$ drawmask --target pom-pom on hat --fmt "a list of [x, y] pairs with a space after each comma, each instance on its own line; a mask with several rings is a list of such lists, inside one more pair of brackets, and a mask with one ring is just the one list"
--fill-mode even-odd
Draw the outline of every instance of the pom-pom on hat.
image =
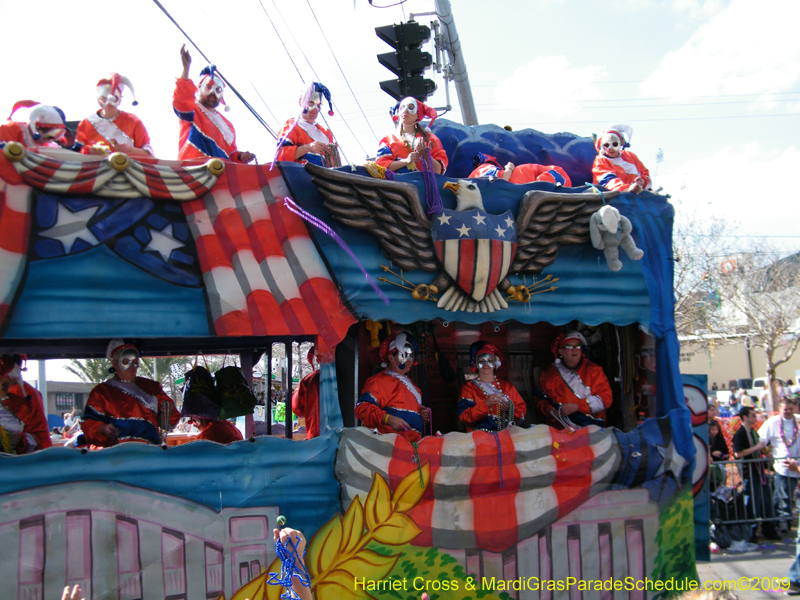
[[473, 158], [473, 170], [479, 166], [486, 163], [493, 164], [501, 168], [502, 167], [497, 160], [496, 157], [480, 152], [477, 152]]
[[217, 98], [220, 104], [224, 105], [224, 111], [229, 112], [230, 108], [226, 103], [223, 96], [224, 90], [226, 86], [220, 75], [218, 75], [218, 70], [215, 64], [209, 64], [201, 70], [198, 85], [198, 89], [210, 89], [216, 87], [213, 91]]
[[551, 346], [551, 350], [556, 357], [558, 357], [558, 350], [564, 346], [569, 339], [576, 339], [580, 341], [582, 346], [586, 346], [587, 344], [585, 337], [580, 333], [576, 331], [570, 331], [561, 334], [554, 339]]
[[118, 73], [110, 73], [108, 77], [98, 81], [96, 86], [98, 99], [102, 96], [106, 96], [110, 100], [114, 100], [113, 104], [117, 105], [121, 98], [124, 86], [129, 89], [133, 98], [132, 105], [137, 107], [138, 103], [135, 96], [135, 91], [130, 79]]
[[498, 348], [492, 344], [479, 339], [470, 346], [470, 367], [473, 372], [477, 370], [477, 356], [484, 354], [491, 354], [496, 357], [495, 368], [499, 367], [501, 363], [501, 354]]
[[424, 118], [429, 117], [430, 119], [429, 126], [433, 124], [438, 115], [437, 111], [433, 108], [414, 98], [410, 97], [406, 97], [395, 105], [390, 111], [390, 115], [396, 124], [399, 120], [399, 113], [400, 105], [407, 100], [413, 100], [417, 106], [417, 122], [420, 122]]
[[32, 108], [29, 114], [28, 121], [34, 139], [39, 140], [44, 132], [52, 130], [57, 130], [66, 131], [65, 118], [63, 111], [57, 107], [42, 104], [36, 101], [28, 100], [23, 100], [15, 103], [7, 120], [12, 120], [15, 112], [21, 108]]
[[301, 103], [305, 105], [304, 99], [309, 98], [315, 93], [317, 93], [324, 97], [327, 101], [329, 106], [328, 115], [330, 116], [334, 116], [334, 112], [332, 107], [331, 92], [324, 84], [317, 82], [312, 82], [308, 88], [304, 89], [303, 93], [301, 96]]
[[630, 147], [630, 141], [632, 137], [632, 128], [628, 125], [622, 124], [618, 124], [605, 129], [595, 140], [595, 146], [597, 151], [599, 152], [604, 137], [609, 134], [613, 134], [620, 138], [622, 145], [622, 149]]
[[414, 337], [408, 331], [398, 331], [388, 336], [381, 344], [379, 352], [383, 367], [388, 366], [388, 360], [389, 356], [405, 348], [406, 344], [410, 345], [414, 353], [415, 359], [418, 353], [418, 345]]

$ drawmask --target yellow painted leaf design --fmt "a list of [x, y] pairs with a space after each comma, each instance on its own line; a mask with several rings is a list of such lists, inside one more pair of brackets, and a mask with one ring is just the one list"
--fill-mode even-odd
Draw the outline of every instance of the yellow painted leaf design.
[[406, 512], [415, 506], [421, 499], [429, 483], [430, 475], [430, 463], [425, 463], [422, 468], [422, 472], [424, 487], [420, 485], [419, 470], [415, 469], [402, 479], [396, 488], [392, 496], [392, 502], [395, 511]]
[[382, 476], [375, 473], [372, 486], [367, 496], [366, 501], [364, 506], [367, 529], [371, 531], [378, 525], [387, 519], [392, 512], [391, 497], [388, 486]]
[[316, 577], [325, 573], [332, 565], [339, 549], [342, 535], [342, 521], [340, 516], [336, 514], [316, 533], [307, 548], [306, 563], [309, 573], [313, 581]]
[[316, 586], [313, 592], [313, 597], [317, 600], [361, 600], [371, 598], [369, 594], [360, 587], [356, 591], [354, 581], [355, 580], [351, 579], [347, 582], [341, 581], [327, 581]]
[[373, 539], [379, 543], [390, 546], [399, 545], [408, 543], [418, 536], [422, 531], [411, 518], [401, 512], [396, 512], [386, 521], [373, 530], [371, 532]]
[[362, 539], [362, 535], [364, 530], [364, 512], [360, 499], [357, 495], [352, 501], [351, 504], [344, 517], [342, 525], [342, 538], [339, 550], [340, 554], [346, 554], [352, 551]]
[[269, 587], [266, 581], [269, 575], [269, 571], [265, 571], [260, 575], [243, 586], [232, 596], [231, 600], [266, 600], [266, 588]]
[[386, 578], [401, 555], [386, 556], [366, 549], [354, 556], [344, 561], [325, 578], [325, 582], [332, 581], [338, 581], [347, 584], [352, 584], [356, 577], [360, 580], [364, 577], [366, 581], [375, 580], [382, 580]]

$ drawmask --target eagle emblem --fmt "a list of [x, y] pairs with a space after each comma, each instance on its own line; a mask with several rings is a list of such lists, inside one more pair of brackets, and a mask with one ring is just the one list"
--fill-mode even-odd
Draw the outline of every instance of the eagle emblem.
[[[520, 201], [516, 216], [509, 210], [499, 215], [486, 212], [479, 187], [471, 180], [449, 181], [443, 187], [456, 193], [457, 209], [444, 209], [427, 217], [416, 186], [409, 183], [376, 179], [307, 164], [306, 168], [324, 200], [324, 206], [336, 221], [348, 227], [367, 231], [376, 237], [390, 260], [405, 271], [421, 270], [438, 274], [427, 288], [440, 295], [436, 306], [448, 311], [491, 312], [509, 308], [505, 295], [523, 303], [531, 298], [528, 289], [521, 285], [515, 287], [509, 279], [510, 275], [535, 275], [554, 262], [562, 246], [590, 242], [590, 216], [603, 206], [603, 196], [594, 191], [577, 192], [527, 191]], [[604, 192], [605, 200], [617, 196], [619, 192]]]

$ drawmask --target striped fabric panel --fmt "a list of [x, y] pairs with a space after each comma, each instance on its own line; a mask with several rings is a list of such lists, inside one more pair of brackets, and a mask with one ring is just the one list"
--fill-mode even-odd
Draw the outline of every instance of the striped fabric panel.
[[[450, 548], [480, 548], [494, 552], [500, 552], [533, 535], [577, 507], [592, 496], [605, 490], [619, 466], [620, 457], [615, 436], [611, 431], [592, 427], [584, 429], [571, 437], [542, 425], [529, 429], [513, 428], [499, 433], [502, 452], [503, 487], [500, 487], [500, 462], [494, 435], [482, 432], [426, 438], [418, 444], [421, 462], [430, 464], [432, 481], [421, 502], [408, 514], [423, 531], [413, 542], [417, 545]], [[347, 429], [342, 436], [335, 466], [336, 477], [341, 482], [343, 503], [346, 507], [357, 494], [363, 499], [369, 491], [374, 473], [381, 474], [394, 490], [403, 476], [417, 470], [412, 446], [396, 435], [375, 435], [365, 429]]]
[[284, 207], [282, 200], [288, 192], [279, 169], [269, 169], [269, 165], [254, 167], [228, 163], [225, 173], [211, 192], [199, 200], [182, 204], [196, 241], [210, 301], [215, 333], [221, 335], [319, 335], [320, 352], [327, 353], [343, 338], [354, 319], [341, 303], [337, 289], [310, 238], [304, 221]]
[[30, 218], [30, 213], [32, 190], [26, 185], [10, 185], [0, 179], [0, 230], [7, 232], [0, 237], [0, 327], [4, 326], [12, 302], [25, 270], [31, 223]]

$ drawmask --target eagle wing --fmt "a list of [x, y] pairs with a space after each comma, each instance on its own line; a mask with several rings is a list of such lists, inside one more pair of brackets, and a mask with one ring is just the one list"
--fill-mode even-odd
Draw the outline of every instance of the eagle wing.
[[573, 244], [582, 244], [590, 241], [589, 224], [591, 215], [603, 206], [603, 197], [609, 199], [617, 196], [619, 192], [604, 192], [603, 196], [596, 192], [567, 193], [533, 190], [526, 193], [521, 201], [517, 218], [518, 244], [516, 254], [508, 272], [523, 274], [537, 274], [554, 262], [562, 246]]
[[392, 262], [405, 270], [422, 270], [432, 272], [441, 271], [431, 236], [431, 225], [422, 208], [416, 186], [411, 184], [372, 178], [317, 166], [309, 163], [304, 166], [324, 199], [324, 206], [337, 222], [348, 227], [367, 231], [376, 237]]

